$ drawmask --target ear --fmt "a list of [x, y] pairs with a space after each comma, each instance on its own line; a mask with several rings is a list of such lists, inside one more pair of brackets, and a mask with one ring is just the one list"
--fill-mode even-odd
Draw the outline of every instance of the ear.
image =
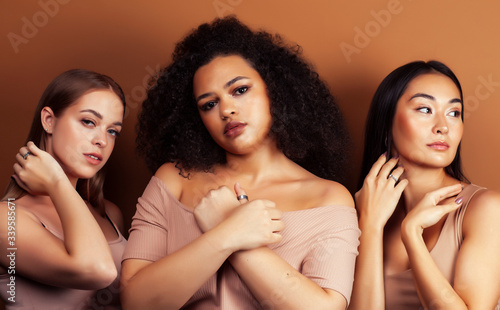
[[55, 122], [55, 116], [53, 111], [49, 106], [48, 108], [47, 106], [42, 109], [41, 114], [41, 122], [42, 126], [47, 133], [50, 134], [52, 133]]

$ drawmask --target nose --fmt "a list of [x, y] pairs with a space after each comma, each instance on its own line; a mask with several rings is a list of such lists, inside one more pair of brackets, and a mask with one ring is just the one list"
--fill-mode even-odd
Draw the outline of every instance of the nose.
[[447, 119], [443, 116], [436, 115], [436, 122], [434, 126], [433, 131], [436, 134], [444, 134], [448, 133], [448, 128], [446, 120]]
[[92, 140], [92, 144], [96, 145], [100, 147], [104, 147], [107, 146], [108, 143], [107, 138], [108, 140], [107, 134], [104, 130], [104, 132], [100, 130], [96, 130], [95, 133], [95, 134]]
[[233, 98], [229, 96], [222, 99], [220, 99], [219, 106], [221, 118], [224, 120], [236, 114], [237, 114], [237, 108]]

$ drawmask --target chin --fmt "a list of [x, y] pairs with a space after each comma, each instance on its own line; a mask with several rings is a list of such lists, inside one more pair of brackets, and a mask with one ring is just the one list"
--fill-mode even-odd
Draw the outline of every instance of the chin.
[[78, 179], [89, 179], [93, 177], [97, 174], [100, 169], [75, 169], [68, 174], [70, 174], [74, 177]]

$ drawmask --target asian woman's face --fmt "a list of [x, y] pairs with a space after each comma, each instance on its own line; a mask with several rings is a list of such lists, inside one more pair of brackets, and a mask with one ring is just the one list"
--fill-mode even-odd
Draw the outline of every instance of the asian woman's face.
[[201, 118], [205, 126], [216, 143], [230, 153], [235, 154], [246, 154], [271, 141], [269, 134], [272, 122], [270, 106], [266, 85], [259, 74], [246, 60], [239, 56], [233, 55], [215, 58], [207, 64], [199, 68], [194, 76], [193, 83], [194, 87], [193, 91]]
[[54, 116], [50, 108], [45, 107], [42, 111], [42, 124], [48, 131], [47, 150], [60, 164], [69, 177], [86, 179], [92, 177], [102, 168], [109, 158], [115, 145], [115, 140], [121, 131], [124, 111], [123, 104], [117, 95], [111, 90], [100, 89], [87, 92], [58, 116]]
[[419, 75], [409, 83], [407, 89], [398, 101], [394, 118], [392, 131], [394, 150], [400, 157], [403, 163], [414, 163], [420, 166], [435, 167], [443, 168], [449, 166], [454, 159], [463, 134], [462, 109], [462, 104], [459, 90], [451, 79], [442, 74], [436, 73]]

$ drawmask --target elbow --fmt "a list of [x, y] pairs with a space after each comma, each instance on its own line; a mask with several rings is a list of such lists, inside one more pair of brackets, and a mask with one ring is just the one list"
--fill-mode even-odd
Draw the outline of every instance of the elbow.
[[347, 304], [347, 300], [341, 293], [330, 291], [332, 292], [325, 292], [321, 299], [320, 306], [320, 307], [316, 309], [334, 309], [343, 310], [347, 309], [348, 303]]
[[82, 265], [82, 270], [84, 273], [83, 278], [86, 279], [83, 289], [95, 290], [104, 288], [110, 285], [117, 278], [118, 274], [117, 268], [112, 261], [111, 264], [104, 262], [94, 262]]
[[97, 266], [95, 269], [95, 276], [97, 284], [102, 288], [106, 287], [112, 284], [118, 276], [118, 272], [116, 267], [113, 263], [112, 265], [101, 266]]

